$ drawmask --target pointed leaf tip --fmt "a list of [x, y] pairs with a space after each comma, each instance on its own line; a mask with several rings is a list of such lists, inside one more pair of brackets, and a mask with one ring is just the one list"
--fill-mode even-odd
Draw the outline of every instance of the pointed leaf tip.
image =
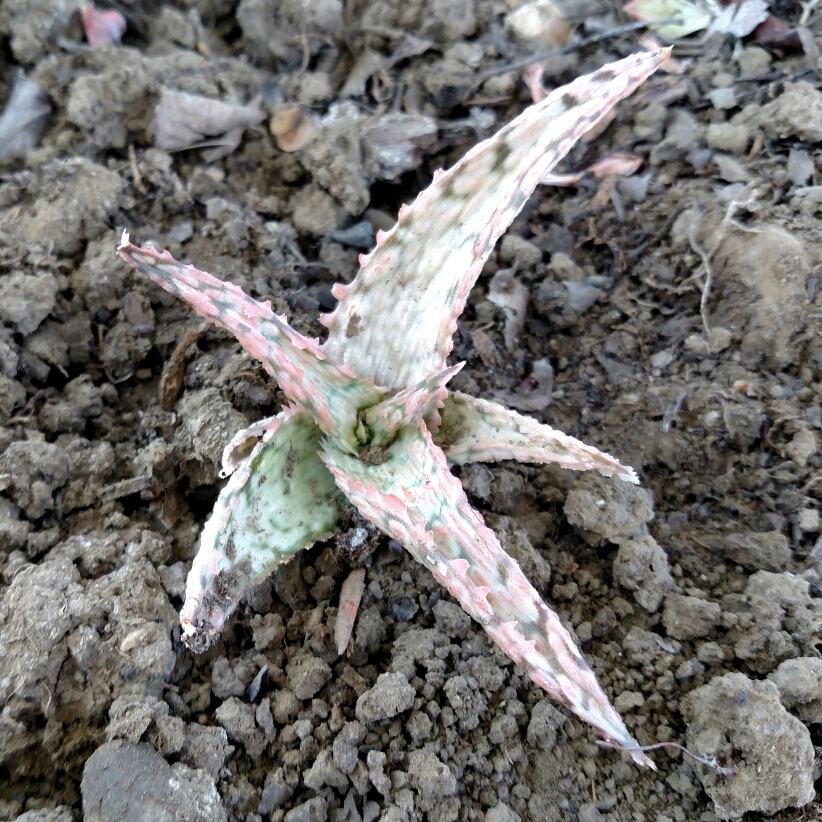
[[[667, 51], [637, 53], [552, 92], [540, 103], [530, 107], [491, 138], [477, 145], [447, 172], [436, 170], [430, 187], [421, 193], [393, 229], [381, 235], [372, 254], [361, 258], [361, 270], [330, 319], [328, 338], [322, 349], [334, 363], [348, 362], [361, 377], [372, 376], [379, 385], [400, 390], [445, 367], [458, 317], [488, 255], [541, 180], [581, 137], [603, 119], [618, 101], [631, 93], [667, 58]], [[358, 316], [358, 335], [348, 337], [349, 317]]]
[[268, 304], [260, 303], [247, 295], [237, 286], [222, 281], [208, 273], [176, 261], [168, 251], [159, 252], [151, 247], [141, 248], [128, 241], [128, 236], [124, 235], [118, 254], [125, 262], [141, 271], [164, 289], [187, 302], [203, 317], [231, 332], [252, 357], [260, 361], [290, 399], [309, 412], [321, 429], [351, 453], [357, 453], [359, 446], [356, 436], [359, 410], [382, 401], [384, 394], [373, 385], [354, 377], [352, 371], [344, 372], [328, 360], [316, 341], [300, 334], [289, 325], [284, 317], [275, 316]]
[[401, 542], [417, 560], [426, 566], [472, 617], [478, 621], [506, 654], [522, 667], [534, 681], [603, 734], [623, 747], [637, 749], [637, 744], [599, 686], [594, 675], [556, 614], [545, 605], [515, 562], [502, 548], [497, 538], [470, 505], [458, 479], [450, 475], [442, 452], [434, 446], [427, 429], [408, 425], [399, 434], [383, 463], [369, 466], [327, 443], [322, 459], [330, 469], [339, 488], [367, 519]]
[[571, 470], [594, 470], [605, 476], [616, 476], [625, 481], [638, 485], [639, 479], [634, 469], [623, 465], [612, 456], [531, 418], [517, 413], [497, 403], [472, 397], [460, 392], [448, 394], [441, 411], [441, 425], [436, 434], [436, 440], [452, 464], [462, 464], [510, 459], [528, 463], [556, 463]]

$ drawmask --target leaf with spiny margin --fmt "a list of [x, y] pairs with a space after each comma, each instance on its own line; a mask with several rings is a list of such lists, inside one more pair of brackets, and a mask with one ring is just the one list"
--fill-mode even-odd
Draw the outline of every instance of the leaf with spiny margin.
[[537, 463], [558, 463], [561, 467], [576, 470], [595, 470], [607, 477], [614, 476], [635, 484], [639, 481], [633, 468], [623, 465], [612, 456], [533, 419], [522, 415], [493, 402], [475, 398], [460, 392], [448, 393], [440, 412], [442, 421], [434, 439], [444, 451], [450, 464], [461, 464], [502, 460]]
[[[485, 629], [503, 651], [539, 685], [583, 719], [597, 728], [607, 739], [629, 749], [638, 747], [605, 695], [571, 637], [554, 612], [547, 607], [514, 560], [502, 548], [494, 532], [485, 525], [480, 514], [471, 507], [458, 479], [451, 475], [443, 452], [433, 444], [430, 434], [421, 421], [418, 427], [411, 425], [402, 430], [393, 444], [387, 448], [388, 457], [382, 464], [369, 466], [345, 453], [325, 439], [321, 456], [333, 475], [339, 488], [368, 520], [405, 546]], [[633, 750], [631, 754], [639, 764], [652, 764], [640, 751]]]
[[163, 288], [191, 305], [199, 315], [232, 333], [250, 356], [260, 361], [291, 401], [308, 411], [322, 431], [331, 436], [349, 453], [358, 453], [359, 444], [355, 436], [359, 411], [381, 401], [384, 395], [372, 383], [357, 379], [349, 369], [332, 364], [320, 350], [316, 340], [304, 337], [290, 327], [285, 318], [274, 315], [268, 302], [261, 303], [248, 296], [237, 286], [222, 281], [208, 273], [178, 262], [166, 251], [161, 253], [153, 248], [139, 248], [128, 241], [128, 234], [124, 232], [118, 254], [125, 262], [141, 271]]
[[433, 400], [441, 401], [445, 393], [444, 388], [448, 381], [462, 369], [465, 363], [461, 363], [431, 375], [419, 383], [406, 389], [399, 391], [366, 411], [363, 416], [365, 424], [371, 433], [371, 444], [375, 446], [383, 446], [389, 443], [397, 432], [408, 424]]
[[450, 350], [457, 319], [489, 253], [540, 182], [583, 134], [597, 124], [617, 102], [634, 91], [669, 55], [664, 51], [635, 54], [556, 90], [538, 104], [530, 107], [493, 137], [477, 145], [448, 172], [437, 172], [431, 185], [409, 207], [401, 207], [398, 222], [388, 233], [379, 233], [375, 250], [360, 258], [361, 270], [351, 285], [336, 285], [332, 293], [341, 301], [334, 312], [320, 319], [331, 331], [322, 349], [333, 363], [350, 366], [356, 374], [389, 388], [405, 388], [444, 368]]
[[216, 639], [243, 594], [261, 581], [279, 565], [290, 560], [296, 552], [330, 536], [336, 531], [338, 516], [344, 501], [331, 474], [318, 455], [321, 432], [308, 413], [291, 406], [270, 420], [250, 455], [241, 462], [220, 494], [214, 510], [202, 532], [200, 546], [187, 580], [185, 604], [181, 613], [181, 622], [186, 642], [196, 653], [206, 650]]

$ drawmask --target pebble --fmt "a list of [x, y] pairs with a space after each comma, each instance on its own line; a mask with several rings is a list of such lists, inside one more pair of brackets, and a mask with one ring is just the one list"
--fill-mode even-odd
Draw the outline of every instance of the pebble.
[[419, 610], [419, 606], [415, 600], [407, 596], [394, 598], [389, 601], [389, 615], [393, 618], [400, 622], [408, 622], [416, 615]]
[[718, 624], [721, 618], [721, 608], [719, 604], [714, 602], [708, 602], [698, 598], [679, 594], [670, 594], [666, 596], [662, 621], [669, 636], [679, 640], [683, 640], [699, 638], [710, 634]]
[[741, 673], [730, 673], [692, 691], [683, 700], [683, 713], [687, 722], [687, 747], [696, 754], [705, 757], [717, 757], [721, 765], [733, 764], [733, 771], [718, 778], [715, 771], [705, 766], [694, 766], [708, 795], [713, 801], [720, 819], [737, 819], [750, 810], [770, 815], [787, 807], [802, 807], [814, 799], [814, 750], [808, 729], [780, 704], [778, 687], [771, 681], [753, 681]]
[[213, 780], [205, 771], [192, 769], [181, 763], [171, 765], [149, 746], [116, 740], [106, 743], [95, 751], [85, 764], [81, 786], [84, 822], [142, 822], [147, 819], [161, 820], [190, 819], [199, 822], [226, 822], [226, 814]]
[[355, 711], [357, 719], [361, 722], [366, 724], [390, 719], [399, 714], [413, 707], [416, 692], [402, 673], [384, 673], [379, 676], [375, 685], [358, 698]]

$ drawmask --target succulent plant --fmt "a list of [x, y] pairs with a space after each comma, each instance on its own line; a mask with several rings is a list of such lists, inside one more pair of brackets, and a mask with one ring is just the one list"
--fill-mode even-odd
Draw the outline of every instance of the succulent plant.
[[350, 285], [335, 285], [336, 310], [320, 319], [330, 332], [323, 345], [296, 332], [265, 303], [257, 302], [235, 287], [153, 248], [137, 248], [124, 233], [118, 256], [191, 305], [200, 315], [231, 332], [277, 381], [291, 403], [281, 413], [239, 432], [223, 453], [223, 473], [230, 476], [202, 533], [199, 551], [189, 575], [181, 621], [186, 642], [195, 652], [209, 648], [245, 592], [300, 550], [333, 535], [345, 505], [353, 505], [366, 519], [402, 544], [444, 586], [532, 680], [642, 764], [650, 764], [609, 702], [572, 638], [470, 504], [450, 465], [505, 459], [561, 465], [637, 482], [634, 471], [598, 450], [498, 404], [447, 390], [446, 383], [462, 366], [446, 366], [457, 319], [489, 253], [535, 189], [578, 138], [598, 123], [614, 104], [637, 88], [668, 55], [662, 51], [633, 55], [558, 89], [471, 151], [448, 172], [437, 171], [431, 186], [401, 210], [394, 229], [378, 233], [376, 249], [360, 258], [360, 273]]

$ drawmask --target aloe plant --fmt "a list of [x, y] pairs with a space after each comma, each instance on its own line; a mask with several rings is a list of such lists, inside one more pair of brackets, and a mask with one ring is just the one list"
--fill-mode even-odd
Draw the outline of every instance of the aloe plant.
[[458, 317], [490, 251], [537, 186], [580, 136], [597, 124], [614, 104], [638, 87], [668, 55], [661, 51], [631, 56], [558, 89], [472, 150], [448, 172], [437, 171], [431, 186], [400, 212], [395, 228], [378, 234], [376, 249], [360, 258], [360, 273], [350, 285], [335, 285], [336, 310], [320, 319], [330, 333], [322, 345], [295, 332], [286, 321], [236, 287], [151, 248], [138, 248], [124, 236], [117, 254], [208, 319], [233, 333], [249, 354], [260, 361], [291, 402], [279, 415], [256, 423], [235, 437], [225, 450], [222, 469], [229, 478], [206, 525], [188, 581], [181, 621], [187, 644], [197, 652], [210, 647], [243, 594], [298, 551], [334, 534], [344, 505], [354, 505], [365, 518], [398, 541], [437, 578], [509, 656], [540, 686], [642, 764], [650, 764], [609, 702], [570, 635], [470, 504], [450, 465], [504, 459], [557, 464], [637, 482], [635, 472], [607, 454], [497, 404], [447, 390], [446, 384], [461, 366], [446, 366]]

